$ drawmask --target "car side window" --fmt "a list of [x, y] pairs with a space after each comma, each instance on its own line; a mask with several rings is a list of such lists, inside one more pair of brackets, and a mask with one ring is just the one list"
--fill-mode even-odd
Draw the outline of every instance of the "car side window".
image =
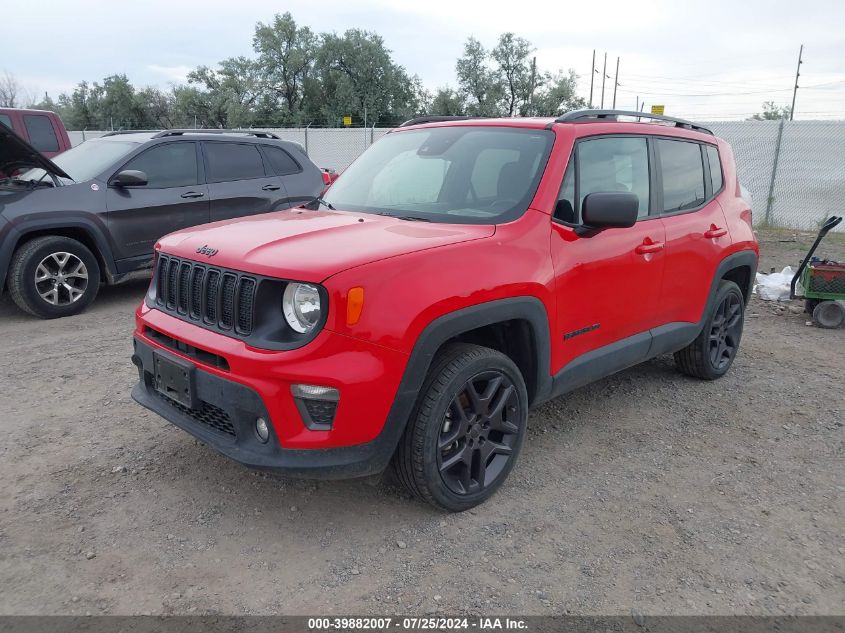
[[0, 122], [1, 122], [5, 125], [10, 128], [12, 128], [12, 124], [10, 116], [5, 114], [0, 114]]
[[283, 176], [301, 172], [302, 168], [286, 151], [280, 148], [267, 145], [262, 145], [263, 149], [273, 171], [277, 176]]
[[579, 218], [584, 199], [588, 194], [596, 192], [627, 192], [635, 194], [639, 200], [638, 217], [646, 217], [649, 212], [649, 197], [650, 193], [648, 147], [646, 139], [641, 137], [606, 137], [586, 140], [578, 142], [576, 154], [578, 163], [577, 190], [577, 207], [574, 215]]
[[23, 116], [24, 124], [32, 146], [37, 150], [41, 152], [55, 152], [59, 151], [59, 142], [51, 121], [49, 117], [45, 115], [27, 115]]
[[705, 192], [704, 173], [701, 150], [699, 143], [664, 139], [656, 139], [663, 184], [663, 212], [673, 212], [693, 209], [705, 203]]
[[120, 170], [138, 170], [145, 173], [148, 181], [147, 188], [166, 188], [196, 185], [199, 181], [195, 142], [175, 142], [155, 146], [143, 152], [125, 164]]
[[209, 183], [216, 183], [266, 177], [263, 161], [257, 146], [253, 144], [206, 142], [204, 145], [206, 161], [208, 170], [207, 177]]
[[715, 195], [723, 187], [723, 177], [721, 163], [718, 150], [715, 146], [709, 145], [705, 145], [709, 163], [712, 187], [712, 191]]

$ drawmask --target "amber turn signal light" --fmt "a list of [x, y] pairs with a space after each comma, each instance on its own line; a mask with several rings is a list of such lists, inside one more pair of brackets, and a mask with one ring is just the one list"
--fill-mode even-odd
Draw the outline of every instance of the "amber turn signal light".
[[364, 289], [361, 287], [354, 287], [349, 290], [347, 296], [347, 315], [346, 322], [348, 326], [356, 325], [359, 320], [363, 309], [364, 299]]

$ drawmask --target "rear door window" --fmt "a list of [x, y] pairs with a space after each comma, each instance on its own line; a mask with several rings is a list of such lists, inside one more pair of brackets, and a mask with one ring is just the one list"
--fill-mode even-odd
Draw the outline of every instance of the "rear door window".
[[5, 125], [10, 128], [12, 128], [12, 124], [10, 116], [5, 114], [0, 114], [0, 122], [1, 122]]
[[155, 146], [134, 158], [124, 165], [120, 170], [139, 170], [146, 174], [148, 181], [147, 188], [165, 188], [189, 186], [198, 184], [198, 167], [196, 151], [196, 146], [194, 142], [175, 142]]
[[208, 171], [207, 176], [208, 182], [214, 183], [266, 177], [263, 161], [257, 146], [252, 144], [206, 142], [204, 146]]
[[663, 139], [656, 139], [663, 185], [663, 212], [668, 213], [694, 209], [702, 205], [705, 201], [705, 187], [701, 148], [698, 143]]
[[262, 145], [263, 149], [273, 171], [277, 175], [281, 176], [288, 175], [300, 172], [301, 168], [297, 162], [284, 150], [280, 148], [266, 145]]
[[23, 117], [25, 127], [30, 140], [30, 144], [37, 150], [41, 152], [55, 152], [59, 151], [59, 142], [49, 116], [43, 115], [37, 115], [25, 114]]

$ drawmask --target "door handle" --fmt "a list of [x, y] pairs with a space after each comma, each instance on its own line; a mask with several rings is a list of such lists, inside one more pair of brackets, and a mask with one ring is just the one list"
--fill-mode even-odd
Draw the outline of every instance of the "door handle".
[[262, 187], [262, 190], [267, 191], [275, 191], [280, 189], [280, 185], [268, 184]]
[[187, 192], [182, 194], [181, 197], [184, 198], [199, 198], [204, 196], [204, 193], [200, 192], [196, 192], [190, 191], [192, 192]]
[[645, 242], [637, 247], [636, 246], [635, 252], [640, 255], [652, 254], [658, 252], [664, 248], [665, 244], [662, 242], [654, 242], [650, 241]]
[[718, 227], [712, 224], [711, 225], [710, 229], [704, 232], [704, 237], [708, 239], [716, 238], [721, 237], [727, 234], [727, 229]]

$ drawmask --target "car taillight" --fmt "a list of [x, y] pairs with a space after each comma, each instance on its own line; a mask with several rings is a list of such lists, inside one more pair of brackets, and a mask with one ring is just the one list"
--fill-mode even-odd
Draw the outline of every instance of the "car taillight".
[[322, 168], [321, 172], [324, 184], [327, 186], [331, 185], [337, 177], [337, 174], [335, 170], [328, 168]]

